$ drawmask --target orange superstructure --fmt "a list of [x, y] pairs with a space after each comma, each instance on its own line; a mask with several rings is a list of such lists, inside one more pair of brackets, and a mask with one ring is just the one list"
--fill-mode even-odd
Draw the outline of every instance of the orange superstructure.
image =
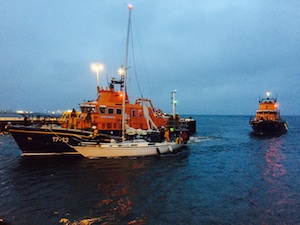
[[[122, 129], [122, 113], [123, 91], [115, 89], [114, 84], [121, 84], [122, 89], [122, 81], [115, 82], [113, 79], [109, 87], [98, 87], [98, 96], [97, 100], [84, 102], [80, 104], [81, 111], [76, 119], [76, 124], [73, 128], [80, 129], [88, 129], [94, 126], [99, 130], [103, 131], [108, 134], [121, 135], [119, 133]], [[134, 103], [130, 103], [128, 95], [126, 93], [125, 106], [126, 131], [131, 132], [135, 130], [141, 130], [145, 131], [154, 130], [158, 130], [167, 124], [168, 117], [163, 115], [162, 111], [158, 109], [155, 109], [150, 99], [141, 98], [137, 99]], [[67, 120], [62, 120], [62, 126], [67, 127], [71, 124], [71, 116], [68, 114]]]
[[271, 121], [278, 120], [280, 117], [280, 113], [278, 109], [277, 108], [277, 100], [273, 98], [268, 97], [259, 101], [259, 108], [256, 112], [256, 116], [254, 120], [256, 121], [261, 120], [273, 120]]

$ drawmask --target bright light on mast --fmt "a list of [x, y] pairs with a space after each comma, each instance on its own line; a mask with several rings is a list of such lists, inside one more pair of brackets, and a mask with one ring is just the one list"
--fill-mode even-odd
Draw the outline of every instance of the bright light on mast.
[[122, 76], [126, 75], [125, 74], [125, 69], [123, 68], [119, 68], [118, 70], [118, 74]]

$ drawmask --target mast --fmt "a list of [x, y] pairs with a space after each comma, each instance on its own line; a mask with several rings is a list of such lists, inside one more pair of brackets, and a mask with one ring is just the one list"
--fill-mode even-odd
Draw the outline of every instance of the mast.
[[125, 63], [125, 67], [123, 71], [123, 94], [122, 111], [122, 140], [125, 140], [125, 128], [126, 130], [125, 124], [126, 126], [125, 114], [126, 94], [126, 78], [128, 66], [127, 64], [128, 62], [128, 56], [129, 38], [130, 33], [131, 17], [131, 11], [133, 7], [129, 3], [128, 7], [129, 11], [128, 24], [127, 35], [126, 46]]

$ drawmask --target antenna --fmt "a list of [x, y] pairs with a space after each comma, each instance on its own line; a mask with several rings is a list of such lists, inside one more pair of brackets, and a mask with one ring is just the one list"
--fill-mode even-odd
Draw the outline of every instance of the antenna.
[[174, 90], [172, 93], [171, 91], [172, 95], [172, 112], [174, 119], [176, 115], [176, 106], [177, 102], [176, 97], [176, 92], [178, 91]]

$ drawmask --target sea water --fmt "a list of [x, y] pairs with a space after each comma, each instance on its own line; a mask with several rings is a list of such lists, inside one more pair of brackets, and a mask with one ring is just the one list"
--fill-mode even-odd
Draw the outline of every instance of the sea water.
[[275, 137], [260, 138], [252, 135], [248, 116], [193, 116], [197, 121], [197, 133], [192, 136], [188, 146], [178, 155], [115, 159], [89, 159], [78, 157], [21, 157], [21, 152], [11, 135], [0, 135], [0, 218], [13, 225], [74, 224], [84, 223], [91, 224], [262, 224], [300, 224], [300, 117], [294, 116], [284, 117], [290, 126], [288, 133]]

